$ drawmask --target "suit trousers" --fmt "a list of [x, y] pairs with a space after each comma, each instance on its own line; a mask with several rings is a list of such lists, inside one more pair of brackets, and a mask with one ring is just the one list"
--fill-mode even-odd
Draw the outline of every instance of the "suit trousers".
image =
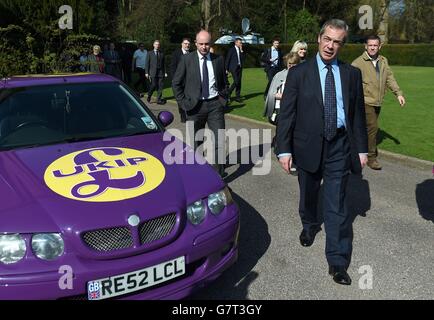
[[236, 98], [240, 98], [241, 86], [242, 73], [242, 69], [239, 65], [235, 70], [231, 71], [233, 82], [229, 89], [229, 93], [228, 96], [230, 97], [235, 88]]
[[151, 82], [148, 94], [148, 97], [151, 97], [153, 94], [156, 89], [157, 91], [157, 101], [160, 101], [162, 97], [162, 93], [164, 85], [164, 76], [154, 76], [156, 77], [151, 77]]
[[[212, 100], [199, 102], [198, 106], [192, 110], [186, 112], [187, 116], [187, 121], [194, 121], [194, 126], [195, 142], [194, 149], [196, 150], [203, 142], [203, 137], [197, 137], [198, 141], [196, 141], [196, 133], [200, 130], [205, 128], [206, 123], [213, 134], [215, 139], [214, 142], [214, 163], [213, 167], [220, 173], [224, 171], [226, 155], [225, 150], [225, 138], [219, 135], [219, 129], [225, 129], [224, 107], [218, 98]], [[225, 132], [223, 130], [220, 134]]]
[[366, 117], [366, 121], [368, 136], [368, 160], [371, 161], [375, 160], [378, 154], [377, 147], [378, 120], [380, 114], [381, 108], [380, 106], [373, 106], [365, 105]]
[[[346, 192], [346, 188], [350, 172], [351, 161], [350, 152], [350, 145], [348, 140], [347, 133], [339, 134], [331, 141], [324, 140], [322, 154], [321, 165], [317, 172], [308, 172], [302, 169], [302, 164], [298, 162], [299, 168], [298, 176], [300, 191], [299, 213], [304, 230], [308, 232], [321, 226], [322, 222], [324, 222], [326, 237], [326, 257], [329, 265], [334, 266], [341, 266], [348, 267], [351, 260], [353, 232], [352, 229], [352, 219], [345, 205]], [[322, 193], [322, 212], [318, 212], [318, 206], [320, 199], [320, 188], [321, 180], [323, 180]]]
[[147, 92], [148, 90], [148, 85], [147, 80], [145, 74], [146, 74], [145, 69], [141, 68], [136, 68], [137, 74], [138, 72], [139, 77], [135, 84], [134, 85], [135, 88], [138, 92], [139, 85], [142, 84], [144, 89], [144, 92]]

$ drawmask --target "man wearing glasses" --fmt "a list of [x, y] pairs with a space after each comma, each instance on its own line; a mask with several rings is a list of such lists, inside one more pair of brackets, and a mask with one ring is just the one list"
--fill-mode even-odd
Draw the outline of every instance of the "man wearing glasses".
[[[350, 172], [360, 174], [367, 161], [368, 144], [361, 72], [357, 68], [337, 60], [337, 56], [346, 39], [348, 27], [344, 21], [333, 18], [324, 24], [318, 36], [319, 51], [316, 57], [289, 70], [282, 99], [279, 120], [277, 126], [277, 146], [279, 161], [283, 169], [289, 174], [293, 161], [297, 162], [300, 192], [299, 211], [303, 229], [299, 237], [301, 245], [305, 247], [311, 246], [324, 221], [326, 236], [326, 256], [329, 267], [329, 273], [337, 284], [350, 285], [351, 279], [347, 272], [351, 261], [353, 232], [352, 228], [353, 214], [348, 211], [346, 205], [346, 188]], [[319, 201], [322, 201], [322, 212], [319, 217], [317, 212]], [[319, 200], [321, 180], [323, 183], [322, 198]]]
[[[176, 49], [172, 54], [171, 63], [171, 71], [172, 79], [174, 76], [177, 68], [182, 56], [190, 53], [190, 42], [189, 38], [183, 38], [181, 45], [181, 48]], [[180, 113], [181, 122], [184, 123], [186, 122], [186, 114], [185, 110], [182, 109], [178, 103], [179, 115]]]

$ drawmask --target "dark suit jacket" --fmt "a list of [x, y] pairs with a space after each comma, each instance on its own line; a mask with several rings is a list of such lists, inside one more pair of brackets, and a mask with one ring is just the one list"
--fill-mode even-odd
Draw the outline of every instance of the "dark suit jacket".
[[[182, 56], [172, 81], [172, 87], [174, 95], [180, 107], [187, 111], [194, 109], [198, 104], [201, 98], [201, 78], [199, 62], [197, 51], [194, 51], [189, 54]], [[211, 53], [211, 58], [216, 82], [217, 90], [221, 98], [222, 104], [226, 105], [227, 97], [227, 91], [228, 87], [227, 83], [223, 57]]]
[[[323, 147], [324, 107], [319, 72], [316, 57], [292, 68], [288, 72], [281, 104], [279, 119], [277, 127], [277, 153], [292, 153], [298, 166], [309, 172], [315, 172], [319, 169]], [[361, 74], [360, 70], [348, 64], [338, 61], [339, 65], [346, 122], [346, 127], [351, 148], [351, 172], [358, 173], [362, 172], [358, 153], [367, 153], [367, 135], [364, 100]]]
[[[159, 58], [157, 61], [157, 55], [156, 55], [154, 50], [150, 51], [149, 50], [146, 59], [145, 69], [147, 74], [148, 74], [152, 77], [164, 77], [165, 73], [166, 73], [165, 64], [165, 56], [164, 54], [160, 49], [159, 54]], [[157, 72], [158, 69], [158, 74]]]
[[171, 60], [170, 71], [173, 79], [173, 77], [176, 71], [178, 65], [180, 61], [182, 56], [184, 55], [182, 50], [181, 48], [177, 48], [172, 54]]
[[[261, 61], [264, 66], [265, 71], [268, 71], [271, 67], [272, 63], [270, 62], [271, 56], [271, 47], [270, 47], [266, 49], [265, 50], [262, 55], [261, 60]], [[278, 61], [277, 66], [279, 70], [282, 70], [284, 66], [283, 65], [283, 58], [282, 53], [280, 48], [277, 49], [278, 53]]]
[[[238, 58], [235, 46], [232, 46], [228, 51], [226, 56], [225, 65], [226, 70], [233, 72], [237, 69], [238, 65]], [[243, 67], [245, 58], [245, 52], [240, 53], [240, 57], [241, 67]]]

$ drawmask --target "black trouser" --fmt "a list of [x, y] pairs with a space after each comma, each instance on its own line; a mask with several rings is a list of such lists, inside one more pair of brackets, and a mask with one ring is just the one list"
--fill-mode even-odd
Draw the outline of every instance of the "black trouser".
[[276, 74], [280, 71], [279, 68], [275, 67], [271, 67], [266, 70], [266, 72], [268, 81], [264, 94], [265, 98], [267, 96], [269, 88], [271, 84], [272, 80], [275, 75]]
[[131, 81], [131, 65], [127, 64], [123, 64], [122, 66], [123, 72], [123, 80], [126, 84], [130, 85]]
[[[299, 170], [298, 176], [300, 191], [299, 213], [302, 221], [303, 229], [309, 232], [312, 228], [316, 228], [320, 226], [323, 219], [326, 233], [326, 257], [329, 265], [348, 267], [351, 261], [353, 233], [351, 216], [345, 207], [346, 188], [350, 171], [350, 145], [348, 140], [347, 133], [337, 135], [331, 142], [324, 139], [323, 151], [321, 165], [318, 171], [314, 173], [308, 172], [299, 167], [304, 164], [298, 162]], [[323, 205], [322, 215], [318, 216], [318, 208], [320, 185], [322, 178], [323, 182], [322, 207]]]
[[229, 98], [231, 95], [233, 90], [235, 89], [236, 94], [236, 98], [240, 98], [241, 85], [242, 73], [242, 69], [239, 65], [236, 69], [231, 71], [233, 82], [229, 89]]
[[136, 68], [137, 73], [138, 71], [139, 78], [134, 85], [135, 88], [138, 92], [138, 88], [140, 84], [142, 84], [145, 92], [147, 91], [148, 87], [146, 76], [146, 74], [145, 69], [140, 68]]
[[151, 81], [150, 88], [148, 93], [148, 97], [151, 97], [155, 90], [157, 90], [157, 101], [160, 101], [162, 97], [162, 93], [164, 85], [164, 76], [154, 76], [156, 77], [151, 77]]
[[[224, 137], [218, 134], [219, 129], [225, 129], [224, 106], [217, 98], [210, 101], [203, 101], [199, 103], [197, 107], [190, 111], [187, 111], [187, 121], [194, 121], [194, 135], [196, 139], [196, 134], [199, 130], [204, 129], [206, 124], [213, 134], [215, 139], [214, 142], [214, 163], [213, 167], [221, 174], [224, 170], [226, 157], [225, 150], [225, 141]], [[199, 141], [195, 141], [194, 149], [196, 150], [203, 142], [203, 138], [200, 137]], [[224, 131], [220, 133], [221, 135]]]

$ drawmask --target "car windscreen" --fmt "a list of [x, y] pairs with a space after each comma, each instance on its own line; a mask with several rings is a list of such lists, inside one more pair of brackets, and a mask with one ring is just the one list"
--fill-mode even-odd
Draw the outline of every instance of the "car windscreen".
[[162, 128], [156, 123], [155, 119], [123, 85], [115, 82], [102, 83], [86, 83], [36, 86], [4, 89], [0, 90], [0, 150], [4, 150], [66, 142], [71, 142], [159, 132]]

